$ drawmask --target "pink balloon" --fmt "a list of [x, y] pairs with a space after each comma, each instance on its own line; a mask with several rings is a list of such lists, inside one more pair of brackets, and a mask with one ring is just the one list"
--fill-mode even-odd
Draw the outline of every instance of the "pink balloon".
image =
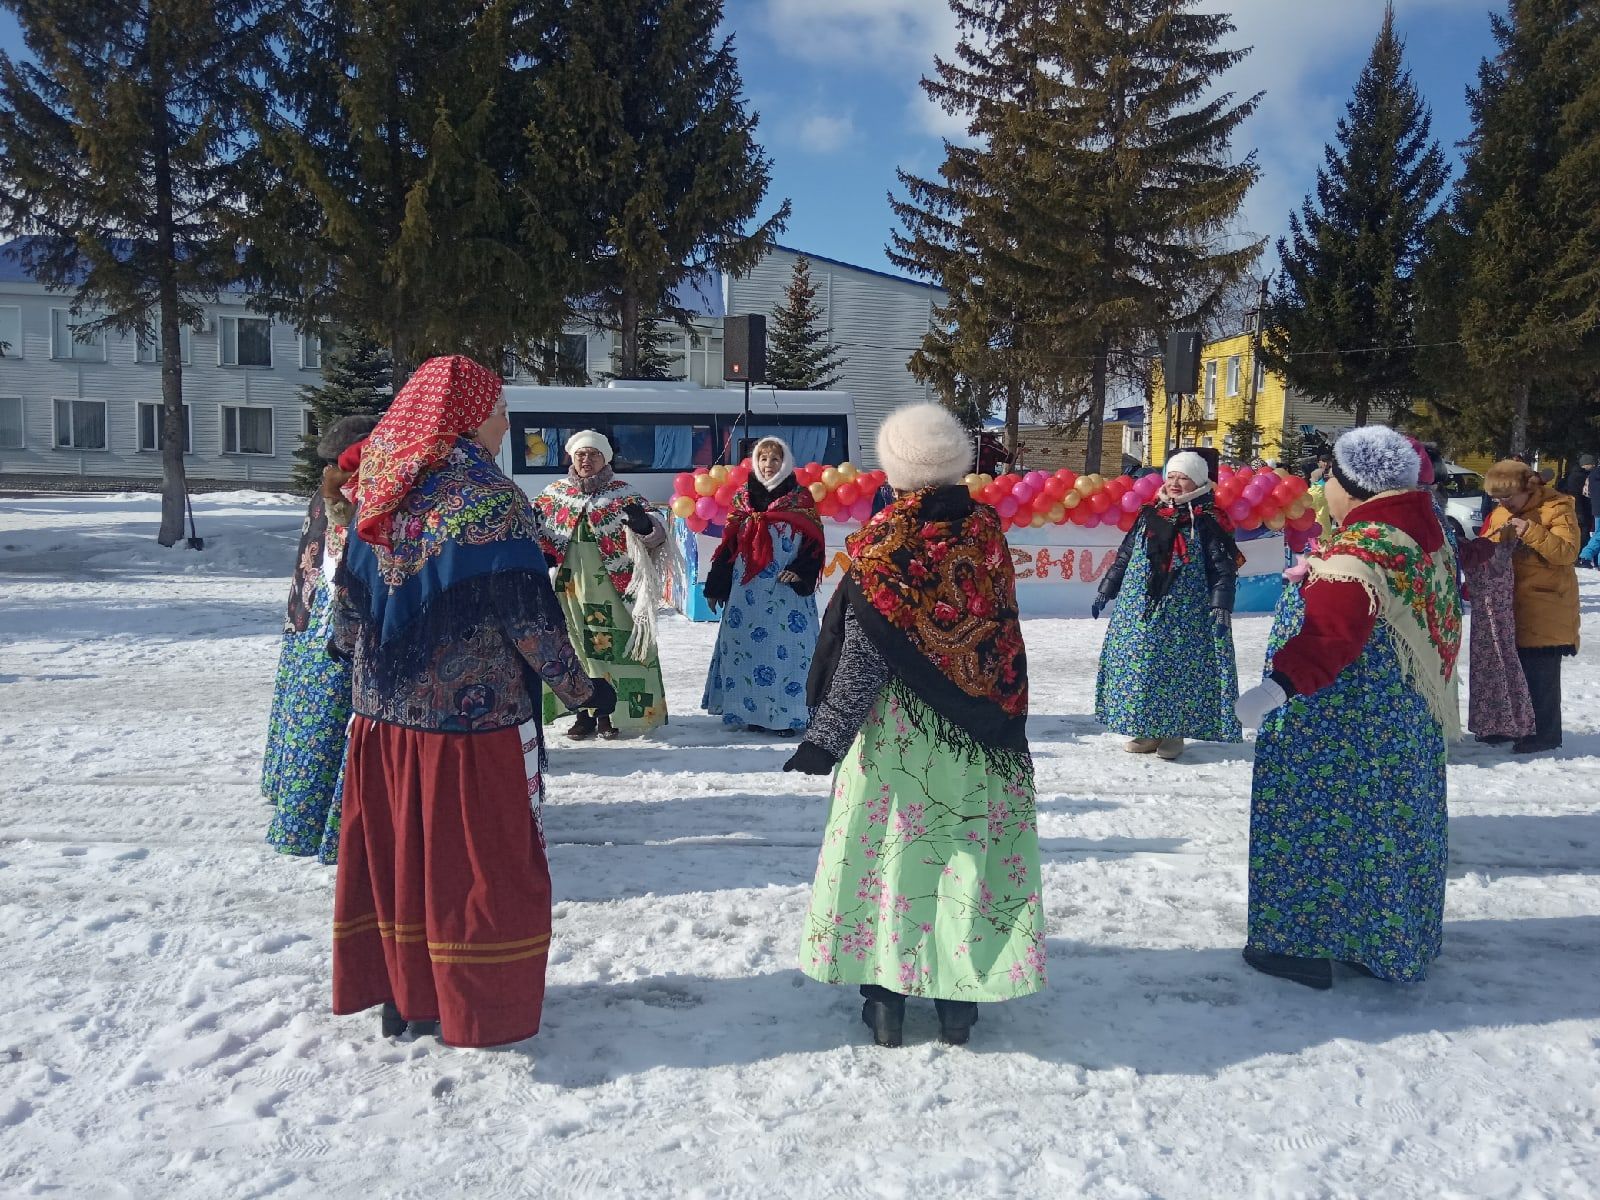
[[1096, 527], [1102, 523], [1101, 515], [1092, 511], [1084, 518], [1083, 523], [1084, 527], [1091, 528]]
[[1001, 499], [997, 507], [998, 514], [1004, 519], [1009, 519], [1015, 515], [1019, 507], [1019, 502], [1015, 497], [1009, 495]]
[[716, 516], [718, 509], [717, 501], [711, 496], [701, 496], [696, 503], [696, 515], [702, 519], [708, 521]]
[[1021, 505], [1029, 504], [1032, 500], [1036, 493], [1036, 489], [1025, 481], [1014, 488], [1011, 494]]
[[1119, 503], [1123, 512], [1128, 513], [1135, 513], [1141, 506], [1141, 498], [1134, 492], [1131, 491], [1123, 495]]
[[1241, 498], [1229, 506], [1227, 510], [1229, 516], [1236, 522], [1242, 521], [1250, 515], [1253, 507], [1247, 500]]
[[1039, 470], [1034, 470], [1025, 475], [1025, 481], [1033, 487], [1036, 491], [1044, 486], [1050, 476]]
[[1135, 490], [1145, 497], [1153, 496], [1160, 488], [1162, 483], [1161, 477], [1157, 475], [1150, 475], [1142, 478], [1136, 482]]
[[870, 520], [872, 513], [872, 497], [865, 496], [858, 499], [851, 507], [851, 518], [855, 521], [863, 524]]
[[850, 510], [839, 506], [834, 512], [832, 518], [836, 523], [845, 524], [851, 522], [853, 518]]

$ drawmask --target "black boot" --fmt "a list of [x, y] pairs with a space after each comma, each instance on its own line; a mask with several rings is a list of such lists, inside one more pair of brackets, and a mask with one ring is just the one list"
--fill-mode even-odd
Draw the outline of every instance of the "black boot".
[[597, 725], [594, 715], [585, 710], [579, 710], [577, 714], [572, 727], [567, 734], [568, 739], [582, 741], [593, 737], [596, 733]]
[[411, 1037], [416, 1038], [425, 1036], [440, 1037], [440, 1023], [438, 1019], [410, 1021], [407, 1026], [407, 1031]]
[[1277, 954], [1247, 945], [1243, 952], [1244, 959], [1248, 965], [1261, 972], [1292, 981], [1317, 990], [1326, 990], [1332, 987], [1332, 965], [1330, 960]]
[[394, 1002], [384, 1002], [380, 1017], [380, 1025], [381, 1033], [384, 1038], [395, 1038], [400, 1036], [405, 1032], [407, 1024]]
[[885, 1047], [898, 1047], [902, 1045], [902, 1033], [905, 997], [875, 985], [864, 985], [859, 989], [865, 998], [862, 1011], [862, 1020], [872, 1030], [875, 1044]]
[[968, 1042], [972, 1025], [978, 1020], [978, 1007], [976, 1003], [940, 999], [935, 1001], [940, 1027], [940, 1041], [948, 1045], [964, 1045]]

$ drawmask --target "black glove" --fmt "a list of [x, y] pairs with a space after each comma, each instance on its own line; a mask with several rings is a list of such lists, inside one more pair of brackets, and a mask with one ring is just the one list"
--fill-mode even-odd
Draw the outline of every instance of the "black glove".
[[642, 536], [646, 536], [653, 532], [655, 527], [654, 522], [645, 507], [637, 502], [630, 502], [624, 506], [623, 511], [629, 528]]
[[811, 775], [826, 775], [831, 773], [837, 764], [837, 759], [817, 744], [807, 741], [802, 741], [793, 755], [783, 766], [785, 772], [793, 771]]
[[1104, 597], [1097, 595], [1091, 606], [1091, 617], [1098, 619], [1108, 602]]
[[614, 687], [606, 678], [591, 678], [593, 692], [589, 700], [579, 707], [592, 711], [601, 716], [609, 716], [615, 711], [617, 704], [617, 697]]

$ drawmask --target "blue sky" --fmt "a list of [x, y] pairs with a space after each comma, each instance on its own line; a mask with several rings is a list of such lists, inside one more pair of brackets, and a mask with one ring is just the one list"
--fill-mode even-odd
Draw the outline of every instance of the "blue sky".
[[[772, 197], [790, 197], [795, 210], [783, 242], [817, 254], [888, 270], [884, 249], [894, 222], [886, 200], [898, 167], [930, 174], [942, 159], [942, 135], [958, 133], [949, 119], [923, 97], [917, 83], [937, 53], [948, 53], [954, 43], [953, 23], [944, 0], [726, 0], [726, 26], [736, 39], [749, 101], [762, 116], [761, 137], [774, 162]], [[1237, 30], [1231, 44], [1255, 48], [1226, 85], [1240, 95], [1266, 90], [1261, 109], [1236, 138], [1236, 154], [1257, 150], [1263, 176], [1246, 203], [1240, 231], [1277, 238], [1313, 181], [1316, 168], [1381, 21], [1384, 0], [1207, 0], [1202, 7], [1232, 13]], [[1485, 0], [1396, 0], [1397, 23], [1407, 42], [1409, 66], [1434, 112], [1436, 137], [1451, 151], [1468, 129], [1465, 90], [1492, 44]], [[13, 16], [0, 12], [0, 48], [13, 53], [21, 44]]]

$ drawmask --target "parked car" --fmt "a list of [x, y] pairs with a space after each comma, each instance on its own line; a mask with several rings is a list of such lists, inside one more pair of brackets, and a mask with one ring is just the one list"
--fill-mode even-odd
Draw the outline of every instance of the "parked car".
[[1459, 541], [1474, 539], [1493, 504], [1485, 491], [1482, 476], [1467, 468], [1446, 462], [1444, 478], [1435, 480], [1444, 497], [1446, 519], [1453, 527]]

